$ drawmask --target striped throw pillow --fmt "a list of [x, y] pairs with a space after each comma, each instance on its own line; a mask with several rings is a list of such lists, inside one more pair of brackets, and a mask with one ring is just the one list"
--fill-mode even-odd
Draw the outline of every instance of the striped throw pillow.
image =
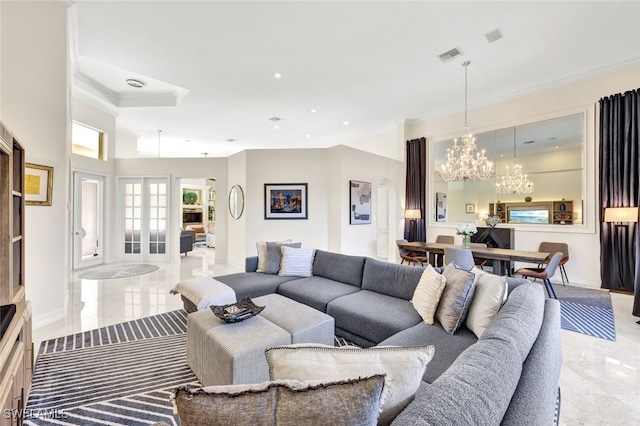
[[289, 276], [308, 277], [312, 275], [312, 267], [314, 256], [314, 249], [291, 248], [293, 247], [281, 246], [282, 255], [279, 274], [281, 276]]

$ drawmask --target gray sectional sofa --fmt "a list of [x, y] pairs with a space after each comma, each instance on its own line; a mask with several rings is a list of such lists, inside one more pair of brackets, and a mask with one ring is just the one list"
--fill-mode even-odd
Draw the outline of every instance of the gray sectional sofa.
[[[410, 302], [423, 271], [422, 267], [392, 264], [361, 256], [352, 256], [316, 250], [311, 277], [287, 277], [256, 272], [257, 257], [246, 258], [246, 272], [214, 277], [235, 290], [238, 299], [278, 293], [327, 313], [335, 319], [336, 335], [364, 347], [390, 345], [406, 346], [435, 345], [435, 354], [423, 377], [423, 383], [414, 400], [394, 421], [393, 425], [539, 425], [552, 424], [556, 421], [559, 407], [559, 378], [561, 362], [560, 309], [558, 300], [546, 299], [541, 286], [522, 279], [508, 278], [509, 297], [479, 339], [464, 325], [452, 336], [436, 322], [433, 326], [425, 324]], [[195, 308], [184, 298], [187, 311]]]

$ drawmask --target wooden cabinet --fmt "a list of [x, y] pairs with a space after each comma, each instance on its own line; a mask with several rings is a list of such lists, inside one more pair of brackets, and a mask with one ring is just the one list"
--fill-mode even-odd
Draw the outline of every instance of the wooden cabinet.
[[[24, 245], [24, 202], [25, 184], [24, 180], [25, 160], [24, 149], [7, 128], [0, 121], [0, 306], [15, 305], [15, 312], [11, 308], [12, 316], [3, 309], [3, 333], [0, 340], [0, 402], [3, 410], [21, 410], [25, 408], [26, 400], [30, 390], [33, 369], [32, 316], [30, 303], [25, 300], [24, 277], [25, 266]], [[5, 415], [14, 411], [3, 411], [0, 417], [0, 425], [22, 425], [21, 416]]]
[[573, 207], [573, 201], [568, 201], [563, 200], [559, 201], [553, 201], [553, 223], [563, 225], [569, 225], [573, 223], [574, 216]]
[[571, 225], [574, 221], [575, 213], [573, 210], [573, 200], [551, 200], [549, 201], [515, 202], [507, 202], [489, 203], [489, 215], [496, 215], [500, 218], [502, 223], [539, 223], [543, 224], [547, 223], [563, 225]]

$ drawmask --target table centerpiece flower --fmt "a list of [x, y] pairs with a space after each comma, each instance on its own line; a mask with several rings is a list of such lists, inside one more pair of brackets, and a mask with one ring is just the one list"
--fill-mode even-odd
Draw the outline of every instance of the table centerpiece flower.
[[477, 228], [475, 224], [471, 223], [467, 223], [459, 226], [456, 230], [456, 235], [463, 235], [463, 246], [468, 249], [470, 248], [471, 240], [471, 236], [477, 234]]

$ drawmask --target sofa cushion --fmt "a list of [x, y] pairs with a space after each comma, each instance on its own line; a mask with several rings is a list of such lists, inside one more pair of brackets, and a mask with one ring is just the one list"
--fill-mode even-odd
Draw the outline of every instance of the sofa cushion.
[[454, 336], [447, 332], [439, 325], [428, 325], [422, 322], [414, 326], [399, 332], [379, 343], [379, 346], [417, 346], [434, 345], [435, 351], [434, 356], [427, 369], [422, 379], [427, 383], [431, 383], [447, 370], [460, 354], [470, 346], [477, 342], [477, 336], [463, 325]]
[[420, 280], [410, 301], [418, 313], [423, 319], [426, 324], [433, 325], [436, 310], [446, 284], [446, 281], [443, 275], [436, 272], [431, 265], [427, 265], [421, 276]]
[[395, 264], [367, 258], [365, 262], [362, 283], [362, 288], [368, 290], [395, 297], [410, 300], [422, 275], [423, 268], [419, 267]]
[[285, 245], [281, 247], [282, 254], [279, 275], [284, 276], [290, 276], [307, 277], [311, 276], [311, 272], [313, 261], [314, 249], [306, 249], [290, 247]]
[[327, 312], [327, 307], [328, 303], [337, 298], [361, 291], [358, 287], [322, 277], [313, 276], [305, 278], [298, 278], [282, 284], [278, 287], [277, 292], [282, 295], [312, 307], [323, 312]]
[[235, 291], [237, 300], [245, 298], [251, 298], [265, 295], [275, 293], [281, 284], [292, 280], [301, 279], [298, 277], [287, 277], [276, 275], [268, 275], [256, 272], [244, 272], [215, 277], [215, 279], [225, 284], [230, 287]]
[[466, 349], [450, 367], [430, 385], [422, 388], [416, 395], [414, 402], [397, 417], [394, 425], [398, 426], [422, 424], [455, 425], [462, 424], [474, 425], [479, 424], [496, 425], [501, 423], [519, 381], [523, 364], [539, 332], [544, 310], [544, 295], [539, 284], [520, 285], [515, 289], [477, 343]]
[[[525, 361], [522, 374], [509, 406], [502, 421], [502, 425], [522, 425], [525, 418], [527, 424], [535, 425], [548, 424], [554, 424], [555, 407], [557, 395], [557, 391], [562, 361], [560, 341], [560, 305], [558, 301], [553, 299], [545, 299], [544, 320], [537, 338]], [[542, 370], [546, 374], [539, 374]]]
[[477, 278], [474, 295], [466, 319], [466, 326], [479, 337], [480, 337], [494, 316], [498, 311], [506, 299], [507, 291], [506, 277], [490, 274], [474, 267], [472, 271]]
[[[373, 375], [369, 377], [335, 381], [317, 381], [301, 382], [293, 380], [281, 380], [252, 385], [213, 386], [201, 388], [192, 388], [182, 387], [175, 390], [173, 395], [182, 426], [234, 425], [238, 426], [301, 424], [328, 425], [342, 424], [375, 425], [379, 414], [381, 393], [384, 383], [384, 375]], [[329, 410], [332, 416], [325, 415]]]
[[446, 280], [446, 285], [436, 312], [436, 318], [445, 330], [452, 334], [463, 324], [472, 301], [476, 282], [476, 276], [471, 272], [457, 268], [452, 262], [444, 268], [443, 274]]
[[284, 243], [286, 244], [267, 242], [266, 260], [264, 266], [264, 274], [278, 274], [281, 264], [282, 255], [281, 248], [285, 246], [297, 248], [301, 248], [301, 243]]
[[322, 277], [354, 286], [360, 288], [362, 283], [362, 279], [365, 257], [359, 256], [353, 256], [328, 252], [320, 250], [316, 250], [312, 272], [314, 276]]
[[328, 304], [326, 313], [335, 318], [336, 328], [344, 329], [375, 343], [378, 343], [396, 333], [423, 321], [408, 300], [393, 297], [367, 290], [362, 290], [355, 293], [335, 299]]
[[393, 419], [412, 399], [420, 384], [422, 375], [433, 354], [433, 346], [404, 348], [393, 347], [364, 349], [351, 347], [338, 348], [322, 345], [290, 345], [290, 346], [271, 348], [265, 351], [270, 370], [271, 380], [286, 378], [297, 380], [340, 380], [378, 374], [385, 374], [385, 381], [381, 401], [381, 412], [378, 424], [383, 425], [389, 424]]

